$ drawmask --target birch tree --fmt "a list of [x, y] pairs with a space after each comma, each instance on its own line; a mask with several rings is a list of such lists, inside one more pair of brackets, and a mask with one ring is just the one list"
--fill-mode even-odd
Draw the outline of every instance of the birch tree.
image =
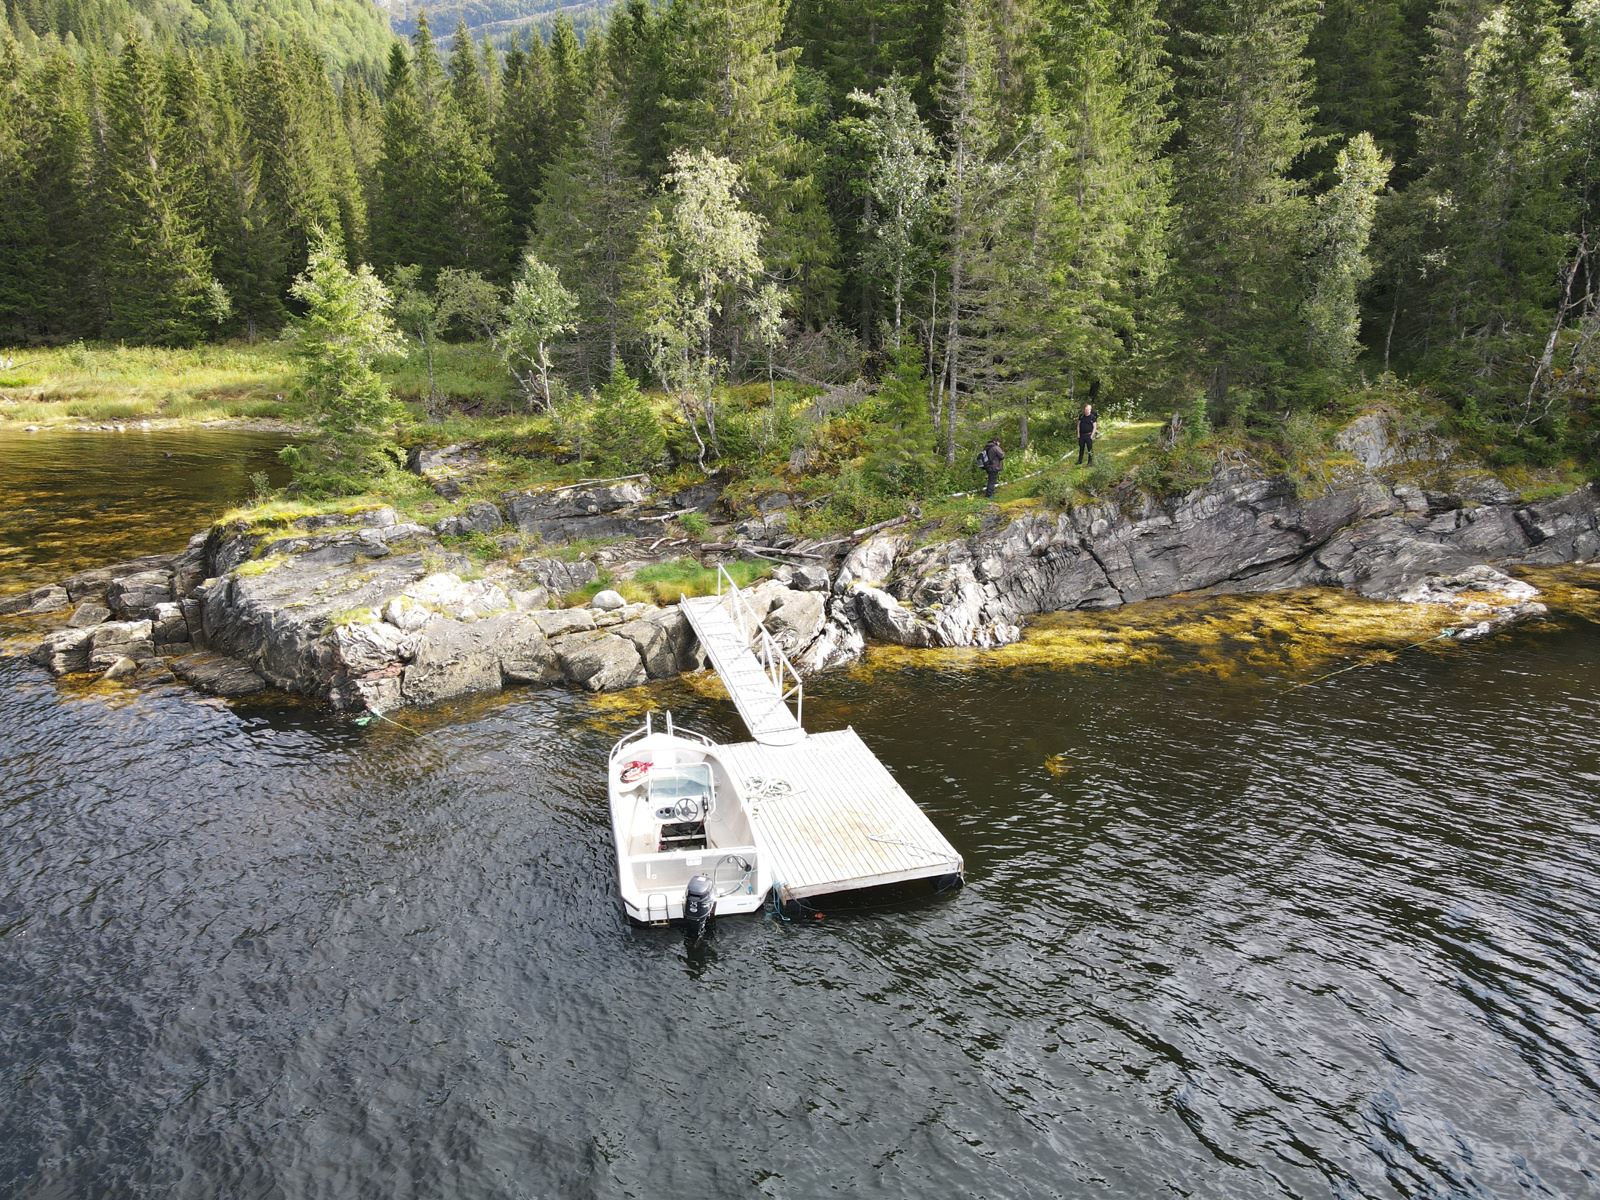
[[889, 342], [897, 352], [901, 346], [907, 267], [932, 206], [932, 188], [938, 172], [937, 148], [933, 136], [921, 118], [906, 83], [898, 75], [871, 94], [857, 90], [849, 98], [867, 111], [866, 134], [870, 155], [865, 182], [871, 204], [861, 226], [866, 242], [862, 267], [886, 280], [893, 315]]
[[[708, 150], [675, 152], [670, 159], [662, 199], [646, 228], [634, 265], [635, 284], [629, 299], [638, 325], [649, 341], [653, 368], [678, 401], [701, 447], [700, 464], [706, 468], [706, 452], [717, 448], [716, 395], [724, 364], [716, 349], [715, 332], [731, 301], [750, 289], [761, 272], [760, 241], [763, 223], [743, 206], [741, 173], [732, 161]], [[703, 439], [698, 425], [703, 422], [707, 434]]]
[[1360, 133], [1341, 149], [1336, 159], [1334, 187], [1317, 197], [1313, 250], [1309, 263], [1310, 285], [1304, 308], [1307, 347], [1314, 361], [1341, 371], [1352, 367], [1360, 350], [1359, 290], [1373, 272], [1368, 250], [1379, 196], [1393, 165], [1379, 150], [1371, 134]]
[[530, 252], [524, 256], [520, 274], [513, 284], [504, 308], [500, 338], [502, 358], [529, 401], [541, 400], [546, 411], [554, 412], [551, 372], [550, 344], [557, 338], [573, 331], [577, 300], [563, 285], [556, 270]]

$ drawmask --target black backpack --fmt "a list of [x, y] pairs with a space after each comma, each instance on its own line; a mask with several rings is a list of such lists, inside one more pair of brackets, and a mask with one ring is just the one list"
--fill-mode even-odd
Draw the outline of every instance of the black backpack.
[[989, 470], [989, 460], [987, 447], [985, 447], [977, 453], [975, 463], [978, 469], [985, 471]]

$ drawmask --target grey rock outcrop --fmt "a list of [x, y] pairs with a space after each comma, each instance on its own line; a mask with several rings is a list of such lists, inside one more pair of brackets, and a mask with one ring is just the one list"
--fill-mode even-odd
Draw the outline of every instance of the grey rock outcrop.
[[651, 494], [647, 479], [603, 485], [569, 487], [544, 491], [509, 493], [504, 499], [510, 522], [519, 532], [536, 535], [548, 542], [564, 542], [578, 539], [619, 537], [654, 532], [654, 527], [640, 520], [638, 510]]
[[106, 591], [106, 604], [116, 616], [124, 620], [142, 619], [153, 617], [156, 605], [173, 601], [172, 576], [171, 570], [149, 570], [114, 579], [108, 585]]
[[503, 682], [525, 684], [553, 684], [562, 680], [562, 670], [550, 640], [546, 637], [537, 621], [527, 614], [510, 614], [493, 619], [487, 632], [491, 636], [499, 658], [500, 669]]
[[266, 682], [246, 664], [224, 656], [202, 652], [198, 652], [171, 660], [170, 665], [174, 675], [200, 690], [223, 698], [238, 698], [265, 690]]
[[547, 637], [554, 638], [577, 632], [593, 630], [595, 626], [595, 614], [585, 609], [569, 609], [544, 611], [533, 614], [535, 622]]
[[136, 675], [139, 670], [139, 664], [132, 658], [124, 656], [118, 658], [107, 667], [102, 676], [106, 681], [115, 681]]
[[0, 597], [0, 617], [21, 614], [42, 614], [66, 608], [73, 602], [67, 588], [57, 585], [48, 585], [28, 591]]
[[555, 643], [555, 652], [564, 676], [569, 683], [589, 691], [615, 690], [645, 683], [648, 675], [638, 647], [631, 639], [602, 629], [566, 636]]
[[469, 694], [499, 691], [502, 685], [501, 667], [493, 630], [485, 625], [477, 625], [441, 618], [431, 623], [418, 639], [414, 658], [404, 671], [402, 693], [408, 704], [425, 705]]
[[647, 675], [652, 679], [662, 679], [678, 674], [681, 669], [679, 657], [665, 626], [661, 622], [644, 619], [637, 619], [616, 626], [615, 633], [633, 643]]
[[156, 604], [151, 613], [153, 643], [158, 647], [177, 645], [190, 641], [189, 629], [180, 604], [169, 602]]
[[811, 645], [821, 633], [827, 618], [825, 594], [814, 591], [796, 591], [788, 590], [769, 608], [764, 624], [779, 647], [792, 657]]
[[808, 646], [792, 657], [798, 670], [805, 674], [821, 672], [854, 662], [864, 653], [866, 642], [864, 628], [854, 601], [841, 597], [831, 596], [826, 600], [825, 621], [815, 640]]
[[88, 669], [103, 670], [110, 667], [118, 658], [125, 657], [137, 660], [152, 657], [155, 652], [153, 637], [153, 624], [149, 619], [140, 621], [110, 622], [92, 628], [88, 656]]
[[568, 561], [552, 558], [530, 557], [522, 560], [517, 564], [518, 570], [533, 579], [550, 594], [561, 595], [584, 588], [598, 578], [598, 568], [596, 564], [586, 560]]
[[68, 627], [80, 629], [100, 624], [111, 619], [112, 614], [109, 608], [93, 600], [86, 600], [77, 606], [68, 623]]
[[505, 523], [499, 509], [487, 500], [470, 503], [461, 513], [441, 519], [434, 528], [440, 536], [458, 536], [476, 533], [491, 534], [503, 529]]
[[835, 581], [839, 594], [852, 597], [871, 636], [909, 646], [999, 645], [1020, 637], [1020, 622], [1031, 614], [1079, 608], [1099, 608], [1190, 591], [1253, 592], [1317, 585], [1345, 587], [1371, 598], [1398, 600], [1429, 577], [1448, 577], [1486, 563], [1552, 563], [1586, 559], [1600, 553], [1600, 490], [1591, 485], [1562, 498], [1532, 505], [1467, 501], [1457, 492], [1430, 492], [1365, 474], [1320, 496], [1301, 500], [1288, 481], [1223, 469], [1210, 483], [1175, 501], [1161, 502], [1125, 495], [1126, 512], [1114, 504], [1094, 505], [1057, 514], [1028, 516], [972, 539], [915, 547], [904, 536], [879, 536], [848, 554]]
[[[1556, 499], [1523, 505], [1499, 480], [1452, 462], [1450, 446], [1428, 435], [1401, 437], [1377, 414], [1346, 431], [1344, 451], [1359, 464], [1318, 496], [1300, 496], [1290, 482], [1232, 464], [1184, 497], [1157, 501], [1126, 488], [1112, 501], [1012, 520], [989, 512], [975, 536], [925, 544], [928, 531], [902, 526], [852, 547], [834, 569], [795, 566], [742, 592], [743, 605], [805, 674], [826, 670], [859, 658], [868, 637], [911, 646], [994, 646], [1018, 639], [1025, 618], [1049, 610], [1100, 608], [1182, 592], [1243, 592], [1335, 584], [1371, 597], [1451, 605], [1458, 638], [1470, 639], [1543, 612], [1531, 590], [1498, 569], [1511, 562], [1556, 563], [1600, 557], [1600, 488], [1588, 486]], [[0, 614], [77, 606], [68, 627], [42, 637], [28, 656], [57, 674], [125, 669], [130, 660], [141, 682], [160, 673], [158, 656], [190, 645], [211, 652], [173, 659], [173, 672], [219, 694], [238, 695], [269, 686], [377, 712], [520, 684], [565, 684], [593, 691], [633, 686], [703, 665], [703, 651], [678, 607], [653, 608], [603, 593], [586, 607], [550, 609], [550, 598], [588, 587], [599, 575], [597, 562], [553, 556], [483, 564], [453, 551], [431, 531], [380, 507], [307, 519], [279, 531], [218, 527], [176, 556], [154, 556], [90, 572], [0, 601]], [[560, 541], [637, 523], [648, 486], [627, 482], [508, 496], [516, 527]], [[472, 504], [446, 529], [493, 533], [500, 509]], [[604, 562], [625, 577], [628, 558]]]
[[57, 676], [78, 673], [89, 670], [89, 656], [94, 632], [93, 628], [73, 629], [69, 628], [49, 634], [28, 655], [29, 660], [44, 667]]
[[407, 455], [407, 468], [419, 476], [439, 494], [449, 499], [455, 499], [476, 479], [489, 469], [489, 464], [482, 454], [471, 446], [454, 444], [443, 447], [415, 447]]

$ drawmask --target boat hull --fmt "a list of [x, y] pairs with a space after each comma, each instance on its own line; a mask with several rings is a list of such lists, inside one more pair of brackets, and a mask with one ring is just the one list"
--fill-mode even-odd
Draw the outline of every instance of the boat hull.
[[628, 921], [641, 925], [663, 925], [683, 921], [689, 881], [702, 874], [712, 882], [716, 916], [750, 914], [764, 908], [772, 885], [764, 853], [739, 786], [716, 757], [716, 746], [700, 735], [652, 730], [649, 725], [614, 746], [609, 767], [609, 793], [619, 893]]

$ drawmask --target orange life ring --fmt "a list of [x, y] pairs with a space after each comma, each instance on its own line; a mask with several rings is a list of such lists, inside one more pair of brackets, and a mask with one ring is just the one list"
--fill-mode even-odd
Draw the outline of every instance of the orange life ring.
[[619, 774], [620, 782], [627, 784], [638, 782], [647, 775], [652, 766], [652, 762], [641, 760], [634, 760], [625, 764]]

